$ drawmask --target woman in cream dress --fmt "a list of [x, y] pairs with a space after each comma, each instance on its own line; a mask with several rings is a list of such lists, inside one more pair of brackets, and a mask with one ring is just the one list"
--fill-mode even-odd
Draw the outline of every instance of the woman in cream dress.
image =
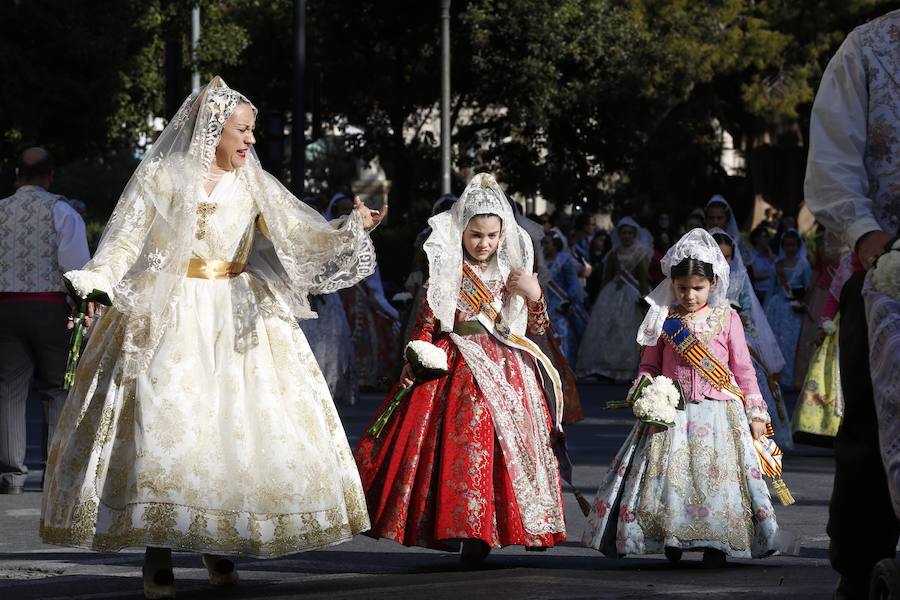
[[352, 455], [326, 383], [296, 320], [315, 317], [306, 299], [308, 293], [330, 293], [355, 283], [374, 269], [374, 251], [366, 230], [379, 218], [360, 206], [347, 218], [329, 224], [262, 170], [252, 149], [256, 108], [217, 77], [188, 99], [141, 163], [121, 197], [94, 258], [83, 270], [65, 274], [82, 298], [94, 290], [106, 291], [114, 302], [92, 332], [51, 446], [40, 531], [44, 542], [107, 551], [146, 545], [144, 584], [146, 597], [165, 598], [175, 596], [170, 549], [201, 551], [213, 585], [237, 582], [233, 564], [221, 555], [277, 556], [339, 543], [370, 527], [364, 497]]

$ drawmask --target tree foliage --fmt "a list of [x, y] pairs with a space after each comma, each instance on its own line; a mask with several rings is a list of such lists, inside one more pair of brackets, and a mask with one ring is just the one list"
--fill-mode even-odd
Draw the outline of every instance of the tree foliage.
[[[474, 168], [494, 168], [513, 190], [563, 203], [587, 201], [594, 206], [698, 202], [709, 192], [721, 188], [752, 196], [752, 176], [736, 182], [718, 166], [723, 128], [748, 155], [758, 146], [785, 144], [802, 148], [810, 104], [825, 63], [851, 27], [898, 6], [888, 0], [717, 0], [706, 2], [669, 0], [457, 0], [452, 3], [452, 69], [455, 166], [461, 175]], [[0, 32], [0, 70], [7, 84], [0, 89], [0, 153], [8, 161], [16, 144], [31, 140], [48, 146], [64, 161], [100, 156], [150, 130], [147, 117], [163, 113], [166, 40], [182, 39], [182, 88], [186, 95], [191, 61], [188, 42], [191, 0], [97, 1], [21, 0], [3, 3]], [[379, 157], [391, 181], [395, 212], [404, 212], [415, 201], [430, 201], [437, 194], [439, 147], [429, 123], [435, 118], [440, 92], [439, 3], [404, 0], [389, 3], [307, 0], [308, 106], [327, 135], [332, 128], [348, 130], [349, 151], [356, 156]], [[277, 137], [291, 105], [293, 6], [292, 0], [201, 0], [202, 34], [195, 62], [205, 79], [218, 72], [276, 119], [260, 135]]]

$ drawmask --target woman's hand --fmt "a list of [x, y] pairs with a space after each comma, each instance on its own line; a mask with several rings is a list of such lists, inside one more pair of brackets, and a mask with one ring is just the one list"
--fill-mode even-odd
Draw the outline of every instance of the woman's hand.
[[586, 279], [590, 277], [593, 272], [593, 266], [588, 262], [581, 258], [581, 264], [578, 275]]
[[507, 282], [507, 289], [510, 293], [524, 296], [533, 301], [538, 301], [541, 297], [542, 291], [537, 277], [520, 269], [513, 269], [510, 273]]
[[759, 438], [766, 434], [766, 424], [760, 420], [754, 419], [750, 423], [750, 427], [752, 435], [754, 440]]
[[401, 385], [405, 388], [409, 388], [413, 386], [415, 382], [415, 374], [410, 364], [407, 362], [405, 362], [400, 377], [400, 381]]
[[381, 211], [371, 210], [364, 204], [357, 195], [355, 199], [354, 209], [360, 214], [364, 229], [368, 231], [372, 229], [382, 222], [387, 215], [388, 211], [388, 206], [386, 201]]
[[[83, 321], [84, 328], [88, 328], [92, 325], [94, 316], [99, 316], [99, 311], [97, 311], [97, 306], [95, 302], [88, 302], [86, 316]], [[75, 318], [77, 318], [77, 306], [72, 305], [71, 315], [66, 325], [67, 329], [73, 329], [75, 326]]]

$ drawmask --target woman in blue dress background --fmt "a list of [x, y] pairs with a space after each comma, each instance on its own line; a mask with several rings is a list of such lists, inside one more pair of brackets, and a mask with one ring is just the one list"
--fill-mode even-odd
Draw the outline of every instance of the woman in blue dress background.
[[811, 283], [812, 271], [802, 238], [796, 229], [789, 229], [784, 232], [780, 241], [780, 250], [775, 262], [775, 270], [765, 304], [766, 316], [774, 332], [785, 359], [785, 366], [781, 383], [784, 388], [791, 390], [797, 388], [793, 379], [797, 347], [806, 307], [802, 300]]

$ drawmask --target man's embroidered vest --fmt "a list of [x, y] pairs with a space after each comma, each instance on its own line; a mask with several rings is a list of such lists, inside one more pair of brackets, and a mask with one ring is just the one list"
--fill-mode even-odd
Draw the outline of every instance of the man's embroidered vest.
[[60, 198], [39, 188], [28, 186], [19, 189], [16, 194], [0, 201], [0, 292], [34, 293], [63, 291], [62, 275], [58, 261], [58, 238], [53, 219], [53, 207]]

